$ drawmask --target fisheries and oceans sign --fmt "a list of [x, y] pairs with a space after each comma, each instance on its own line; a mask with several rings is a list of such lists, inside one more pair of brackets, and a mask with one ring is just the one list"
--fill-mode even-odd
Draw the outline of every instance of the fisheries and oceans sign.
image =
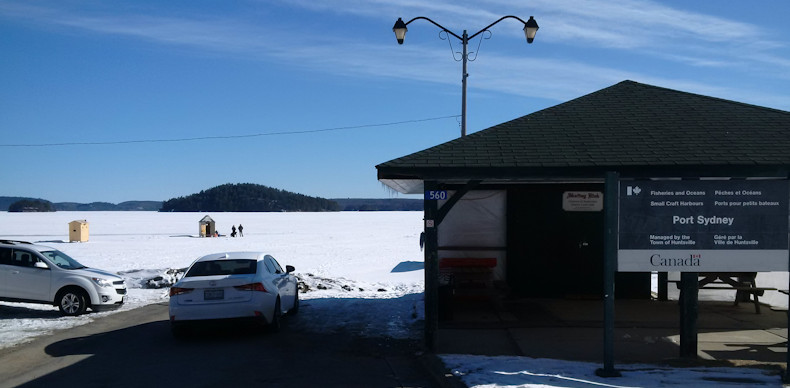
[[787, 180], [727, 180], [655, 181], [621, 180], [619, 190], [619, 226], [618, 271], [625, 272], [666, 271], [697, 272], [751, 272], [788, 270], [788, 203], [790, 192]]

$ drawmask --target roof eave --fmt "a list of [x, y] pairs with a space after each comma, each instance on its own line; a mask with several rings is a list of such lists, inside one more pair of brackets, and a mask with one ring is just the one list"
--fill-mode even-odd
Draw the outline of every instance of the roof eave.
[[610, 171], [618, 172], [622, 178], [696, 178], [700, 177], [743, 178], [788, 178], [790, 174], [790, 165], [780, 164], [759, 165], [751, 164], [669, 165], [622, 165], [531, 167], [379, 167], [377, 180], [403, 194], [418, 194], [422, 192], [422, 182], [429, 180], [445, 182], [453, 181], [462, 182], [473, 180], [482, 180], [487, 183], [498, 182], [575, 181], [600, 180]]

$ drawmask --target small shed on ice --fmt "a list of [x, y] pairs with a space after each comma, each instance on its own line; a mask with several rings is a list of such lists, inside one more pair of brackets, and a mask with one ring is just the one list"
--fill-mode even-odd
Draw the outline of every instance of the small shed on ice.
[[89, 223], [85, 220], [74, 220], [69, 223], [69, 242], [87, 242], [89, 238]]
[[216, 230], [215, 226], [215, 222], [210, 216], [206, 215], [199, 222], [199, 233], [200, 237], [210, 237], [214, 236]]

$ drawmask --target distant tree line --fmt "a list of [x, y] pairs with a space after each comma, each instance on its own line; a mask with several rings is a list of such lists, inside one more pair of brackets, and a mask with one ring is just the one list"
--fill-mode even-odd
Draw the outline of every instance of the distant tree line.
[[[163, 201], [127, 201], [116, 204], [105, 202], [80, 203], [72, 202], [51, 202], [40, 198], [0, 196], [0, 211], [7, 210], [14, 212], [25, 211], [161, 211], [163, 207]], [[326, 208], [342, 211], [423, 211], [423, 199], [390, 198], [386, 199], [341, 198], [327, 200], [338, 204], [337, 210], [331, 204]], [[30, 205], [37, 202], [41, 202], [50, 205]], [[286, 210], [284, 211], [300, 211], [300, 210]], [[181, 210], [165, 210], [169, 211], [183, 211]]]
[[[104, 202], [81, 203], [67, 202], [57, 202], [53, 203], [47, 200], [37, 198], [0, 196], [0, 211], [6, 210], [16, 212], [19, 208], [30, 207], [30, 202], [43, 202], [49, 204], [53, 210], [26, 210], [29, 211], [158, 211], [162, 206], [162, 201], [128, 201], [115, 204]], [[35, 209], [47, 209], [47, 207], [35, 207]]]
[[52, 203], [48, 201], [44, 200], [32, 199], [25, 199], [14, 202], [8, 208], [8, 212], [54, 212], [56, 211]]
[[341, 210], [337, 202], [327, 199], [303, 195], [256, 184], [244, 183], [242, 184], [225, 184], [187, 196], [175, 198], [163, 202], [160, 212], [169, 212], [277, 212], [281, 211], [298, 212], [308, 212], [337, 211]]
[[162, 201], [127, 201], [117, 204], [103, 202], [81, 203], [65, 202], [55, 203], [55, 208], [59, 211], [158, 211], [162, 205]]
[[334, 199], [340, 206], [342, 211], [423, 211], [424, 207], [424, 201], [421, 199], [402, 199], [398, 198], [384, 199]]

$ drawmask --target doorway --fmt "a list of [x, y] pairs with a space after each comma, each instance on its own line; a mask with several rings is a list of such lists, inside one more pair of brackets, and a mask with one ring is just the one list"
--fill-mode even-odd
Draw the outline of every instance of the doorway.
[[[508, 189], [507, 208], [508, 256], [507, 283], [516, 297], [545, 298], [600, 299], [603, 291], [604, 233], [604, 211], [569, 211], [563, 209], [563, 194], [570, 191], [603, 193], [603, 184], [537, 184]], [[618, 298], [650, 299], [650, 273], [617, 273], [616, 278], [616, 293]]]

